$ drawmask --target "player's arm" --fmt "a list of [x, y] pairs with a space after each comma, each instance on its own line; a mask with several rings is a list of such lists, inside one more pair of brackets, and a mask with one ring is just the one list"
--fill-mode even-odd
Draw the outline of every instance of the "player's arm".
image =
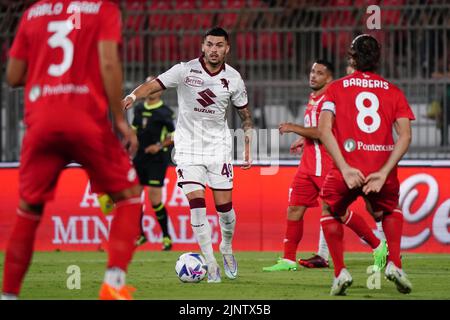
[[406, 118], [397, 118], [394, 124], [394, 128], [398, 136], [398, 138], [394, 146], [394, 148], [387, 161], [380, 170], [367, 176], [365, 180], [365, 185], [363, 188], [363, 192], [367, 194], [371, 192], [379, 192], [383, 186], [388, 176], [393, 169], [398, 163], [407, 151], [411, 142], [411, 130], [410, 119]]
[[104, 40], [99, 42], [98, 47], [100, 67], [103, 83], [108, 100], [112, 115], [115, 128], [121, 134], [125, 146], [127, 147], [130, 154], [134, 154], [137, 149], [138, 143], [136, 135], [130, 127], [125, 118], [121, 102], [122, 94], [122, 81], [123, 77], [121, 64], [118, 52], [118, 44], [114, 41]]
[[123, 106], [125, 109], [129, 109], [136, 100], [139, 99], [147, 97], [148, 95], [156, 93], [163, 90], [164, 89], [161, 85], [156, 79], [152, 79], [152, 80], [144, 82], [136, 88], [128, 95], [124, 98], [122, 102]]
[[251, 142], [253, 127], [253, 122], [250, 111], [247, 107], [243, 107], [243, 108], [236, 109], [242, 122], [242, 128], [244, 131], [245, 140], [244, 151], [244, 164], [241, 169], [249, 169], [251, 166]]
[[18, 59], [13, 57], [11, 57], [8, 61], [7, 65], [6, 76], [7, 83], [12, 87], [19, 87], [25, 85], [27, 70], [27, 64], [25, 60]]
[[313, 139], [318, 139], [319, 137], [319, 132], [317, 128], [318, 127], [306, 127], [299, 125], [291, 123], [281, 123], [279, 126], [279, 131], [281, 135], [285, 133], [295, 133], [306, 138]]
[[350, 167], [343, 157], [336, 139], [333, 134], [332, 129], [334, 119], [334, 115], [331, 111], [327, 110], [322, 110], [319, 117], [319, 123], [318, 128], [320, 141], [321, 141], [334, 161], [336, 165], [341, 172], [348, 187], [351, 189], [362, 186], [364, 181], [364, 177], [362, 173], [358, 169]]

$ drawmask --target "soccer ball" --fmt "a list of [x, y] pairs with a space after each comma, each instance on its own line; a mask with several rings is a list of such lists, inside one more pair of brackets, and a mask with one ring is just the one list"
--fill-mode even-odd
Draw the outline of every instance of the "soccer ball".
[[206, 263], [204, 258], [201, 254], [190, 252], [181, 255], [176, 262], [175, 269], [177, 275], [180, 281], [184, 282], [195, 283], [200, 281], [205, 278], [207, 271]]

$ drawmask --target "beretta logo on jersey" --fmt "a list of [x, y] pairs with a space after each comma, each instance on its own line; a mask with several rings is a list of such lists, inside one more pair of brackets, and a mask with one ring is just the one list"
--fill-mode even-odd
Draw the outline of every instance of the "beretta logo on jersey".
[[347, 152], [351, 152], [355, 150], [356, 148], [356, 144], [355, 140], [351, 139], [347, 139], [344, 143], [344, 148]]
[[187, 76], [184, 81], [185, 83], [186, 84], [193, 87], [202, 87], [204, 85], [204, 81], [200, 78], [195, 76]]

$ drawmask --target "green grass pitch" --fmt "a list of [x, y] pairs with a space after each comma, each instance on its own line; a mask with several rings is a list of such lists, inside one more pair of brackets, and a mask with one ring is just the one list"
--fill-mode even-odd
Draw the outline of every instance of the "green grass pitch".
[[[380, 288], [369, 290], [367, 284], [369, 275], [365, 272], [372, 259], [369, 253], [346, 253], [346, 266], [354, 278], [353, 286], [348, 289], [346, 297], [329, 297], [333, 274], [332, 269], [308, 269], [302, 268], [298, 271], [262, 273], [262, 267], [273, 264], [279, 255], [275, 252], [235, 252], [239, 267], [239, 277], [235, 280], [227, 280], [222, 271], [222, 284], [209, 284], [205, 281], [195, 284], [181, 283], [176, 276], [174, 269], [175, 262], [181, 252], [138, 251], [135, 256], [126, 281], [138, 289], [133, 296], [137, 299], [158, 300], [257, 300], [349, 299], [450, 299], [450, 254], [403, 254], [403, 266], [413, 285], [413, 292], [408, 295], [402, 295], [396, 291], [394, 284], [380, 277]], [[36, 252], [22, 288], [21, 299], [96, 299], [103, 278], [107, 255], [103, 252]], [[77, 265], [80, 269], [81, 289], [67, 289], [67, 280], [70, 275], [67, 270], [70, 265]], [[0, 269], [3, 274], [4, 253], [0, 253]], [[298, 256], [308, 257], [309, 253], [299, 253]], [[371, 283], [377, 284], [372, 277]], [[218, 261], [222, 258], [217, 255]]]

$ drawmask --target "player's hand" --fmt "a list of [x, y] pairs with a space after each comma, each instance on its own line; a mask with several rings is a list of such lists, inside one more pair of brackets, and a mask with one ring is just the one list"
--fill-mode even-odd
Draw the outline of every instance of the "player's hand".
[[244, 152], [244, 162], [241, 168], [245, 170], [250, 169], [252, 164], [251, 153], [250, 143], [250, 139], [249, 137], [245, 137]]
[[124, 110], [127, 110], [132, 107], [133, 103], [134, 103], [133, 99], [129, 96], [126, 96], [122, 101], [122, 105]]
[[152, 144], [145, 148], [145, 153], [155, 154], [159, 152], [161, 149], [161, 144]]
[[279, 131], [280, 135], [283, 135], [284, 133], [288, 133], [292, 132], [292, 123], [281, 123], [279, 126]]
[[341, 171], [344, 179], [349, 189], [352, 189], [357, 188], [363, 186], [365, 179], [365, 178], [361, 171], [355, 168], [351, 167], [347, 167]]
[[387, 175], [381, 172], [374, 172], [376, 173], [372, 173], [366, 177], [364, 182], [363, 191], [366, 195], [372, 192], [378, 193], [380, 191], [384, 184], [387, 178]]
[[137, 137], [135, 133], [125, 120], [121, 120], [115, 120], [114, 123], [116, 130], [117, 131], [121, 134], [122, 138], [122, 143], [127, 150], [130, 155], [134, 156], [138, 148], [138, 141]]
[[293, 142], [290, 147], [290, 153], [293, 154], [299, 154], [301, 155], [303, 153], [304, 143], [305, 138], [302, 136], [301, 136]]

